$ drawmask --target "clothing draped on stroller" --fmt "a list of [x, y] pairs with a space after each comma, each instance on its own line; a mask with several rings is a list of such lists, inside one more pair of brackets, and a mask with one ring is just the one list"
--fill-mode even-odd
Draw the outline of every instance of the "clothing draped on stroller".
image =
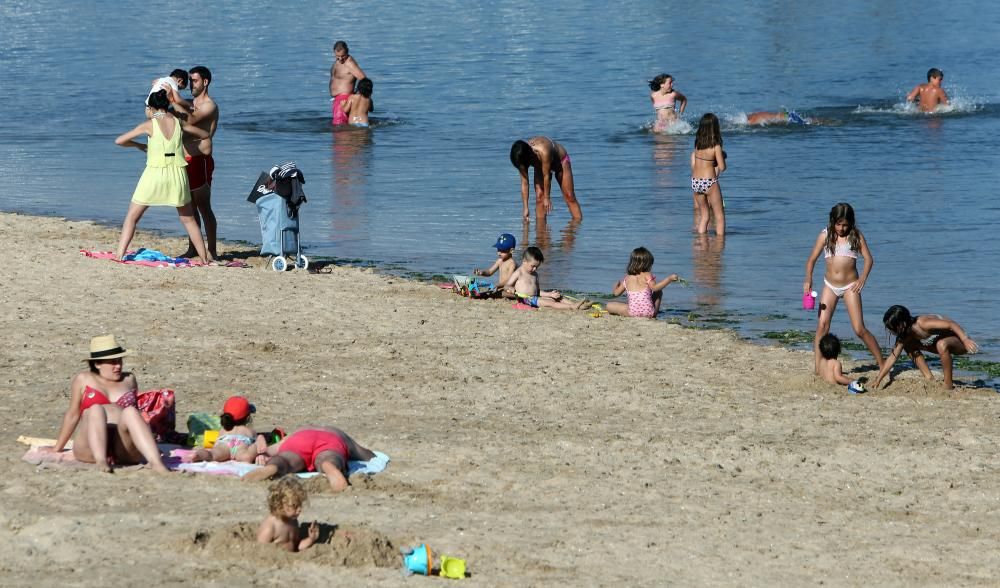
[[[301, 187], [305, 182], [303, 173], [297, 167], [295, 162], [290, 161], [272, 167], [269, 171], [260, 174], [247, 200], [256, 205], [261, 229], [262, 246], [261, 255], [274, 256], [269, 265], [276, 271], [283, 271], [289, 267], [303, 269], [308, 268], [308, 259], [301, 252], [299, 224], [299, 207], [308, 200]], [[286, 256], [293, 256], [290, 261]]]

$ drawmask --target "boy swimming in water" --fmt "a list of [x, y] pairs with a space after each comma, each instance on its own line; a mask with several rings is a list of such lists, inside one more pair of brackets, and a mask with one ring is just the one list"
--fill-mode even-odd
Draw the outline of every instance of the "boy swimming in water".
[[575, 303], [563, 298], [559, 291], [541, 291], [538, 283], [537, 270], [545, 258], [538, 247], [528, 247], [523, 253], [521, 265], [513, 273], [504, 284], [504, 289], [512, 289], [521, 303], [536, 308], [549, 308], [571, 310], [577, 310], [589, 307], [590, 303], [587, 299]]
[[943, 72], [936, 68], [931, 68], [927, 74], [928, 83], [916, 85], [906, 97], [907, 102], [919, 101], [919, 109], [923, 112], [932, 112], [940, 105], [947, 105], [949, 101], [947, 94], [942, 87], [943, 79]]

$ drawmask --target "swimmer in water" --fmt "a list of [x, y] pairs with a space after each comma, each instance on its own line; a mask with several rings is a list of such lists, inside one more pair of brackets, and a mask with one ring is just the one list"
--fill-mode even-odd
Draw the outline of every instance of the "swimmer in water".
[[907, 102], [919, 101], [919, 109], [923, 112], [934, 112], [939, 105], [946, 105], [950, 103], [946, 91], [942, 88], [943, 78], [943, 72], [936, 68], [931, 68], [927, 74], [928, 83], [922, 84], [917, 84], [906, 97]]
[[648, 82], [651, 90], [650, 96], [657, 118], [653, 129], [658, 132], [662, 131], [670, 124], [678, 120], [679, 116], [683, 114], [687, 103], [686, 96], [673, 88], [674, 78], [668, 74], [660, 74]]
[[766, 112], [762, 111], [749, 113], [747, 115], [747, 125], [754, 125], [791, 124], [797, 124], [806, 125], [811, 124], [811, 119], [804, 118], [794, 111], [787, 111], [783, 110], [779, 112]]

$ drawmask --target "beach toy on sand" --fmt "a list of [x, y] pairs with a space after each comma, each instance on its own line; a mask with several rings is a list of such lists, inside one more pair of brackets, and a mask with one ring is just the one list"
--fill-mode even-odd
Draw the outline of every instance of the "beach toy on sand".
[[808, 310], [813, 310], [815, 307], [816, 298], [819, 294], [815, 291], [811, 291], [803, 294], [802, 305], [803, 309]]
[[856, 380], [851, 382], [848, 386], [848, 392], [851, 394], [861, 394], [867, 391], [866, 390], [864, 384], [860, 380]]
[[512, 308], [520, 310], [532, 310], [535, 308], [530, 305], [521, 302], [517, 302], [517, 303], [512, 304]]
[[439, 576], [457, 579], [461, 579], [465, 578], [466, 561], [462, 559], [450, 557], [446, 555], [441, 555]]
[[603, 309], [599, 303], [595, 303], [591, 305], [591, 310], [588, 315], [593, 318], [599, 318], [605, 314], [607, 314], [607, 311]]
[[431, 549], [426, 544], [422, 544], [413, 548], [401, 548], [401, 552], [403, 556], [404, 573], [407, 575], [419, 574], [424, 575], [430, 575], [433, 564]]
[[218, 430], [208, 430], [204, 432], [203, 445], [204, 448], [211, 449], [217, 441], [219, 437], [220, 433]]

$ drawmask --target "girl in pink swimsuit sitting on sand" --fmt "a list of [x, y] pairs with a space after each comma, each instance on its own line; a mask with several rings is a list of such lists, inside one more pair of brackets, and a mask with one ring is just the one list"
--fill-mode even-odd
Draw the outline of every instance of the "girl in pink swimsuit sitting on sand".
[[651, 273], [654, 258], [650, 251], [643, 247], [639, 247], [632, 251], [627, 270], [627, 275], [613, 287], [613, 296], [619, 296], [624, 293], [627, 295], [627, 303], [617, 302], [609, 302], [606, 307], [608, 312], [615, 315], [633, 317], [654, 318], [658, 312], [662, 298], [662, 290], [671, 283], [679, 280], [678, 274], [672, 274], [660, 282], [656, 282], [656, 277]]

